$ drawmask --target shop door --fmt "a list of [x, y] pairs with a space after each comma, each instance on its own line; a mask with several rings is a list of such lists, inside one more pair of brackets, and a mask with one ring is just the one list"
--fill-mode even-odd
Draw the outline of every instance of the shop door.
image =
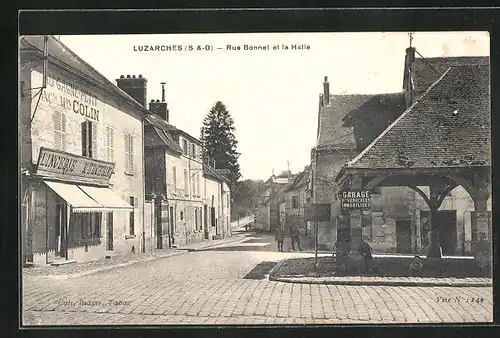
[[56, 231], [55, 233], [57, 246], [56, 247], [56, 256], [61, 257], [66, 257], [67, 237], [66, 229], [67, 219], [67, 209], [65, 203], [56, 203], [56, 216], [57, 218]]
[[452, 210], [453, 211], [438, 211], [436, 217], [437, 217], [436, 222], [439, 228], [439, 235], [440, 243], [442, 250], [443, 254], [448, 255], [456, 253], [457, 240], [456, 221], [456, 211]]
[[108, 212], [107, 215], [107, 249], [108, 251], [112, 251], [113, 249], [113, 239], [114, 235], [113, 226], [113, 214], [112, 212]]
[[396, 220], [396, 238], [397, 242], [396, 247], [396, 252], [401, 253], [412, 253], [411, 246], [411, 220]]
[[175, 239], [174, 235], [175, 233], [175, 224], [174, 209], [173, 207], [170, 207], [169, 210], [170, 229], [170, 233], [172, 244], [176, 244], [174, 243]]

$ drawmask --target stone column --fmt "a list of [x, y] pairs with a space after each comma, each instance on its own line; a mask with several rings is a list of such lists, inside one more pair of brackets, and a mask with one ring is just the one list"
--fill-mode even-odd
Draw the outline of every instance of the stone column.
[[429, 221], [431, 229], [430, 238], [430, 242], [429, 249], [427, 253], [427, 257], [438, 258], [442, 258], [442, 250], [440, 244], [439, 232], [440, 230], [440, 224], [437, 223], [437, 214], [439, 206], [439, 192], [438, 188], [431, 185], [429, 188], [430, 196], [429, 200], [430, 200], [429, 206], [430, 210], [430, 217]]

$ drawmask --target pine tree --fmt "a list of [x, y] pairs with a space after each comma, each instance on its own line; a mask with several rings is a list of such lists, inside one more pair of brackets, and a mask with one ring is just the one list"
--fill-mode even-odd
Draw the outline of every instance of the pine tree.
[[203, 126], [201, 129], [201, 141], [203, 142], [204, 156], [205, 163], [212, 166], [215, 160], [215, 169], [227, 169], [231, 172], [230, 177], [232, 191], [241, 175], [238, 160], [240, 154], [236, 150], [238, 143], [234, 134], [235, 131], [234, 122], [228, 110], [222, 102], [217, 101], [203, 120]]

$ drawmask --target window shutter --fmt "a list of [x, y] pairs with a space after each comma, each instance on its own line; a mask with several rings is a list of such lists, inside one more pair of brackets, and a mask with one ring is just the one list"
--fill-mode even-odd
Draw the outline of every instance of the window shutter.
[[81, 124], [81, 128], [82, 134], [81, 132], [82, 148], [82, 156], [87, 156], [87, 150], [88, 152], [87, 145], [87, 123], [86, 121]]
[[110, 136], [111, 132], [110, 127], [106, 127], [106, 161], [111, 162], [110, 147]]
[[129, 138], [129, 134], [125, 134], [125, 160], [126, 158], [125, 168], [126, 172], [129, 172], [130, 170], [130, 147]]
[[91, 157], [96, 159], [98, 158], [97, 139], [97, 123], [94, 122], [90, 122], [91, 126], [91, 149], [92, 149], [91, 154], [92, 155]]
[[53, 120], [54, 140], [54, 145], [56, 149], [60, 149], [62, 148], [61, 129], [62, 120], [62, 116], [61, 112], [57, 111], [53, 113]]
[[177, 187], [177, 182], [176, 171], [176, 167], [173, 167], [173, 185], [175, 190]]
[[113, 162], [114, 164], [114, 129], [112, 128], [110, 128], [110, 146], [110, 162]]
[[130, 169], [132, 173], [134, 170], [134, 149], [133, 144], [134, 138], [133, 136], [129, 134], [130, 146], [130, 155], [129, 153], [130, 159]]
[[138, 207], [138, 198], [136, 197], [134, 197], [134, 207]]
[[65, 151], [67, 147], [66, 138], [66, 115], [61, 113], [61, 145], [62, 145], [61, 149], [64, 151]]

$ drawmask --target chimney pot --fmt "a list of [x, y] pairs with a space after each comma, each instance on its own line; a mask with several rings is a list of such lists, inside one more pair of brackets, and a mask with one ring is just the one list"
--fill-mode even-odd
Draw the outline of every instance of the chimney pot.
[[140, 73], [138, 77], [140, 78], [144, 78], [143, 77]]
[[156, 102], [159, 103], [161, 101], [157, 99]]
[[137, 77], [135, 75], [131, 75], [133, 76], [131, 77], [135, 79]]
[[151, 99], [150, 103], [151, 101], [151, 103], [154, 102], [154, 99]]
[[120, 75], [120, 78], [125, 78], [125, 76], [124, 75]]
[[126, 78], [131, 78], [131, 76], [129, 75], [127, 75]]

